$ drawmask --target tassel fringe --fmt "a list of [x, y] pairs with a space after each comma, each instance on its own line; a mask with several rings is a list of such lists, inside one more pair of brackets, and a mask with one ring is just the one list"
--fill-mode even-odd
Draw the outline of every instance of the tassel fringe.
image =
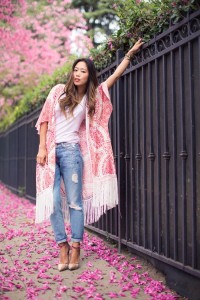
[[108, 210], [113, 208], [114, 207], [118, 204], [118, 193], [117, 180], [116, 175], [109, 175], [102, 178], [94, 177], [93, 180], [93, 198], [85, 200], [83, 200], [84, 212], [85, 225], [93, 223], [98, 221], [101, 216]]
[[[118, 203], [118, 196], [117, 179], [115, 175], [110, 175], [102, 178], [95, 177], [93, 180], [93, 196], [89, 199], [83, 199], [84, 221], [85, 225], [93, 223], [98, 221], [101, 216], [108, 210], [114, 208]], [[49, 219], [50, 216], [53, 212], [53, 187], [50, 187], [39, 194], [36, 198], [36, 223], [40, 223], [45, 220]], [[69, 208], [67, 204], [66, 197], [62, 196], [62, 205], [63, 215], [68, 224], [70, 219], [69, 214]]]
[[49, 187], [36, 196], [36, 216], [35, 223], [40, 223], [48, 219], [53, 212], [53, 187]]

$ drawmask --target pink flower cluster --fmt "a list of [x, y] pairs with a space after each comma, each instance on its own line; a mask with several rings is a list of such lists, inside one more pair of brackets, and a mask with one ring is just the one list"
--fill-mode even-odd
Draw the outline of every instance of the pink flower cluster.
[[[41, 6], [39, 1], [32, 1], [27, 2], [23, 0], [14, 1], [10, 0], [2, 0], [0, 4], [0, 22], [2, 23], [0, 27], [0, 73], [1, 89], [5, 87], [9, 87], [20, 83], [26, 86], [33, 86], [37, 81], [41, 74], [47, 73], [49, 74], [58, 67], [66, 62], [70, 54], [75, 53], [83, 55], [87, 55], [93, 44], [86, 34], [87, 29], [85, 20], [81, 12], [77, 9], [73, 9], [69, 8], [70, 0], [65, 0], [61, 1], [57, 0], [51, 1], [41, 11]], [[5, 99], [0, 98], [0, 102], [4, 103]]]

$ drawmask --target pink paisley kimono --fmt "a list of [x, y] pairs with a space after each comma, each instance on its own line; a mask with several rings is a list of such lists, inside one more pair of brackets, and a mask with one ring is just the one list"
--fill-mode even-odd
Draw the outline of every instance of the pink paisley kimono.
[[[86, 118], [82, 123], [79, 131], [80, 139], [80, 145], [84, 163], [83, 172], [83, 186], [82, 195], [84, 211], [85, 224], [96, 222], [100, 217], [104, 213], [118, 204], [118, 193], [116, 172], [115, 167], [111, 143], [108, 128], [108, 123], [112, 110], [112, 106], [107, 86], [104, 81], [97, 89], [96, 103], [95, 110], [95, 114], [91, 122], [88, 116], [88, 110], [86, 106]], [[40, 123], [48, 121], [48, 128], [47, 132], [46, 143], [48, 154], [48, 163], [43, 166], [37, 163], [36, 172], [36, 187], [37, 191], [36, 198], [36, 224], [49, 218], [53, 211], [53, 190], [55, 171], [55, 106], [60, 96], [64, 90], [64, 84], [58, 84], [52, 88], [47, 98], [36, 124], [36, 128], [40, 133]], [[61, 185], [62, 205], [65, 218], [69, 220], [69, 213], [64, 189], [64, 185], [62, 181]]]

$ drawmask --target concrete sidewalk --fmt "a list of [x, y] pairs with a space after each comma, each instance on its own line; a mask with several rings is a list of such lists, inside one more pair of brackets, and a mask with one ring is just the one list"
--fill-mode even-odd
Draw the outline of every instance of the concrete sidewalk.
[[[11, 299], [15, 300], [32, 299], [93, 299], [97, 300], [108, 299], [159, 299], [163, 300], [182, 299], [164, 285], [164, 277], [158, 272], [143, 261], [131, 255], [119, 255], [114, 245], [110, 245], [98, 237], [86, 231], [82, 245], [81, 260], [81, 268], [75, 271], [70, 271], [58, 272], [57, 268], [59, 249], [55, 243], [51, 228], [49, 223], [38, 225], [34, 225], [34, 205], [27, 200], [16, 196], [11, 193], [2, 185], [0, 185], [0, 296], [0, 300]], [[70, 235], [70, 230], [66, 229]]]

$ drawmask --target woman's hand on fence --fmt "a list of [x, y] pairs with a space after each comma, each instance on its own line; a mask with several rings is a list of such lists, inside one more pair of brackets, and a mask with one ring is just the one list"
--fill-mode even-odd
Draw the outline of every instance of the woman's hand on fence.
[[128, 52], [127, 55], [131, 57], [130, 58], [134, 56], [140, 49], [141, 47], [144, 43], [144, 41], [143, 43], [141, 37]]
[[48, 154], [46, 148], [39, 148], [39, 149], [36, 159], [37, 163], [38, 163], [43, 166], [46, 164], [44, 163], [48, 163]]

